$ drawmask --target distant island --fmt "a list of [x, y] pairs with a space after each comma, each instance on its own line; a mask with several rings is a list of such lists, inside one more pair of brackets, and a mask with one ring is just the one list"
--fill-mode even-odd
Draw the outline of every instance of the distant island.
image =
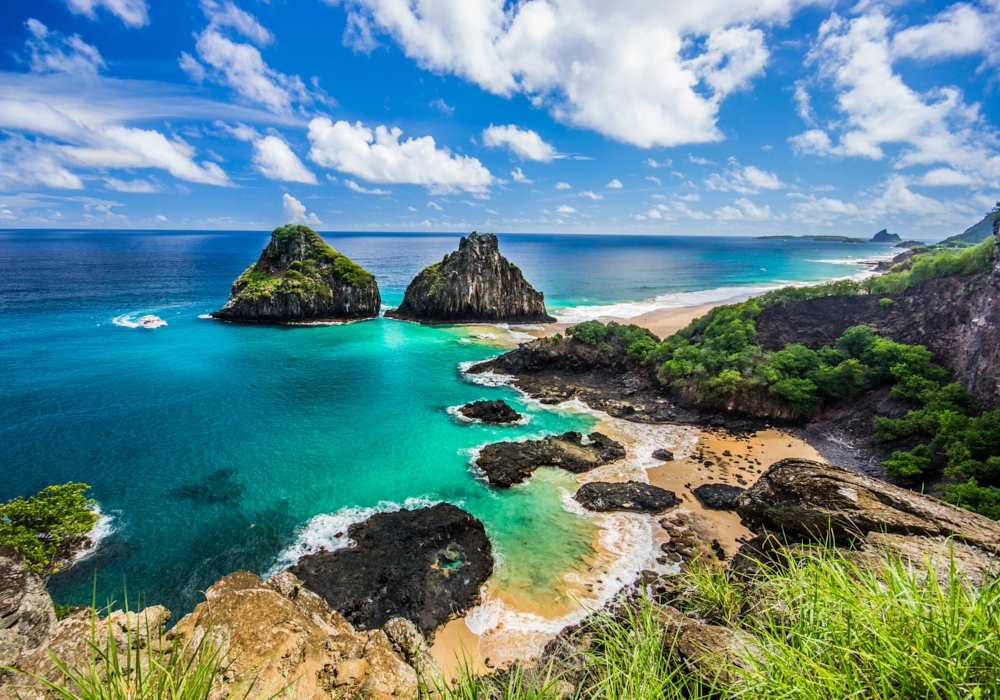
[[834, 235], [804, 235], [800, 236], [790, 235], [771, 235], [767, 236], [756, 237], [757, 240], [800, 240], [830, 242], [855, 243], [868, 243], [865, 239]]

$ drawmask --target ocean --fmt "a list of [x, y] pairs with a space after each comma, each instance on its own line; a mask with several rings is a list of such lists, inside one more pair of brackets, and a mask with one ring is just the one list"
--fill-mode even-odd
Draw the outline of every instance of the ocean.
[[[109, 601], [166, 605], [177, 619], [203, 599], [202, 591], [223, 575], [243, 568], [263, 575], [279, 570], [309, 551], [347, 545], [346, 526], [378, 511], [448, 500], [484, 521], [498, 561], [492, 587], [511, 606], [535, 612], [566, 598], [566, 573], [582, 576], [592, 567], [599, 529], [638, 527], [636, 519], [614, 521], [586, 515], [568, 498], [578, 483], [559, 470], [542, 469], [527, 483], [503, 492], [490, 489], [471, 464], [477, 448], [492, 441], [592, 429], [600, 418], [581, 405], [543, 406], [496, 382], [473, 383], [459, 366], [494, 355], [526, 336], [524, 328], [423, 326], [383, 319], [344, 325], [281, 327], [222, 323], [203, 317], [226, 302], [232, 280], [259, 256], [268, 232], [0, 231], [0, 500], [35, 493], [46, 485], [79, 480], [90, 485], [103, 513], [93, 547], [75, 566], [49, 581], [56, 602], [88, 603]], [[631, 316], [659, 306], [695, 305], [788, 284], [849, 276], [866, 270], [858, 261], [895, 253], [886, 245], [691, 237], [538, 235], [500, 235], [501, 252], [519, 266], [559, 319], [575, 322], [602, 315]], [[325, 240], [376, 275], [386, 306], [399, 304], [408, 281], [422, 268], [457, 247], [458, 235], [330, 234]], [[503, 398], [529, 418], [524, 425], [494, 427], [460, 421], [450, 409], [472, 400]], [[169, 324], [156, 330], [134, 327], [142, 314], [157, 314]], [[634, 567], [636, 559], [622, 555], [619, 564]]]

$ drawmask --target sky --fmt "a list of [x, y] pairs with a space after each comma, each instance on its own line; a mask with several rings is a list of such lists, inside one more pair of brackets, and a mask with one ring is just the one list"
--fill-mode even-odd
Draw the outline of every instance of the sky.
[[1000, 0], [974, 2], [751, 0], [231, 0], [5, 0], [0, 7], [0, 228], [267, 229], [292, 221], [324, 231], [465, 231], [731, 235], [872, 234], [884, 227], [907, 238], [931, 240], [963, 231], [1000, 200]]

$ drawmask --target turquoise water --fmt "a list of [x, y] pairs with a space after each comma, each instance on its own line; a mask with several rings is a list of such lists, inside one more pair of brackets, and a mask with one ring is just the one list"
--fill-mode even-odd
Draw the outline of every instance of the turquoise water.
[[[595, 420], [586, 414], [546, 409], [527, 403], [511, 389], [473, 384], [461, 375], [458, 364], [495, 355], [499, 347], [472, 336], [482, 331], [461, 327], [425, 327], [383, 319], [347, 325], [285, 328], [221, 323], [198, 317], [223, 305], [232, 279], [259, 255], [266, 233], [0, 232], [0, 498], [33, 493], [46, 485], [72, 480], [88, 482], [110, 521], [110, 532], [91, 555], [50, 583], [57, 601], [89, 602], [96, 571], [99, 600], [120, 598], [123, 585], [146, 602], [165, 604], [177, 614], [190, 610], [213, 580], [240, 568], [266, 574], [311, 546], [341, 542], [333, 536], [375, 508], [441, 500], [458, 503], [484, 521], [501, 560], [497, 579], [515, 595], [550, 599], [560, 572], [582, 566], [594, 537], [594, 523], [564, 510], [559, 495], [575, 483], [557, 472], [505, 492], [492, 491], [469, 465], [470, 449], [493, 440], [592, 428]], [[885, 247], [724, 239], [564, 236], [501, 236], [501, 249], [558, 308], [637, 301], [664, 294], [844, 276], [862, 268], [820, 261], [889, 252]], [[412, 274], [457, 246], [457, 236], [327, 235], [327, 240], [377, 275], [387, 305], [398, 303]], [[482, 398], [504, 398], [531, 418], [525, 426], [493, 427], [460, 422], [446, 408]], [[157, 330], [131, 329], [114, 322], [153, 312], [170, 324]]]

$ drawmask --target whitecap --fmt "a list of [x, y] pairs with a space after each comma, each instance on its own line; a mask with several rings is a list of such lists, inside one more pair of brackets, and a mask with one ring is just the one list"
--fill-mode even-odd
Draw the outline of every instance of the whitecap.
[[79, 561], [92, 555], [101, 546], [102, 542], [112, 535], [116, 530], [114, 518], [111, 514], [107, 514], [102, 512], [99, 506], [93, 509], [99, 515], [93, 527], [85, 536], [87, 545], [75, 553], [73, 559], [75, 561]]

